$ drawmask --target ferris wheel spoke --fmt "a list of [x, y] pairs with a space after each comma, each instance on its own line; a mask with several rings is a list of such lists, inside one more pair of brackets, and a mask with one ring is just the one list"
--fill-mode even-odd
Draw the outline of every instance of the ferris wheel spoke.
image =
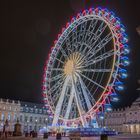
[[55, 58], [55, 59], [63, 64], [64, 64], [64, 62], [57, 58]]
[[91, 82], [97, 86], [103, 89], [104, 90], [108, 90], [106, 88], [94, 81], [81, 73], [80, 73], [82, 77], [83, 77]]
[[57, 123], [60, 115], [61, 110], [65, 95], [65, 92], [67, 88], [70, 78], [71, 77], [67, 76], [64, 82], [61, 93], [59, 99], [57, 103], [55, 112], [54, 117], [52, 124], [54, 126], [56, 126]]
[[51, 78], [50, 82], [55, 81], [59, 79], [64, 77], [64, 74], [59, 74]]
[[60, 50], [65, 58], [69, 57], [68, 56], [65, 51], [61, 46], [60, 49]]
[[51, 71], [63, 71], [63, 69], [61, 68], [52, 68]]
[[49, 90], [49, 92], [54, 91], [56, 88], [57, 90], [57, 86], [58, 88], [62, 83], [62, 79], [59, 79]]
[[[107, 26], [108, 25], [103, 22], [101, 22], [101, 23], [94, 35], [93, 39], [92, 39], [88, 42], [89, 46], [93, 47], [99, 39], [105, 30]], [[94, 39], [94, 43], [93, 41]]]
[[53, 92], [57, 90], [59, 87], [60, 89], [60, 87], [63, 82], [61, 82], [53, 88], [51, 88], [51, 92]]
[[58, 90], [55, 92], [55, 96], [52, 97], [54, 103], [57, 103], [55, 102], [59, 99], [60, 91], [60, 87], [59, 90]]
[[[95, 47], [91, 47], [87, 53], [88, 54], [84, 57], [88, 57], [89, 55], [90, 59], [92, 57], [103, 48], [109, 43], [112, 39], [113, 38], [112, 33], [108, 33], [110, 34], [106, 35], [106, 37], [104, 37], [102, 41], [98, 43]], [[91, 56], [90, 57], [90, 55], [91, 55]]]
[[111, 50], [95, 58], [93, 59], [95, 60], [91, 60], [87, 62], [88, 63], [83, 66], [80, 66], [82, 67], [80, 68], [85, 67], [92, 65], [101, 61], [113, 55], [117, 54], [118, 53], [113, 51], [115, 50]]
[[74, 45], [77, 41], [77, 27], [73, 30], [72, 35], [72, 45]]
[[81, 69], [81, 71], [86, 72], [111, 72], [111, 69]]
[[86, 42], [89, 42], [90, 39], [93, 34], [98, 21], [99, 20], [94, 20], [94, 19], [90, 22], [89, 27], [85, 36], [85, 39], [87, 39]]
[[91, 57], [101, 50], [103, 48], [113, 39], [112, 33], [110, 33], [104, 38], [103, 39], [100, 44], [99, 42], [94, 48], [93, 51], [95, 53], [91, 53], [93, 54], [89, 57]]
[[65, 42], [66, 44], [67, 49], [68, 53], [68, 57], [70, 53], [71, 55], [72, 51], [72, 47], [70, 39], [70, 37], [68, 37]]
[[87, 26], [86, 28], [87, 24], [87, 21], [85, 21], [85, 22], [81, 24], [79, 35], [78, 41], [83, 42], [84, 42], [84, 41], [86, 30]]
[[[98, 49], [94, 51], [94, 52], [90, 57], [89, 55], [89, 59], [96, 55], [103, 47], [104, 49], [104, 45], [105, 46], [107, 42], [103, 44], [99, 47], [98, 45]], [[109, 41], [112, 39], [110, 38], [111, 39], [107, 41]]]

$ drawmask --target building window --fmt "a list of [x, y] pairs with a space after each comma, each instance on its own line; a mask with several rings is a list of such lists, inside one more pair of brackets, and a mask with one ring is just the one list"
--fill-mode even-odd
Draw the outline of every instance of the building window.
[[41, 110], [40, 108], [39, 113], [42, 113], [42, 109]]
[[38, 109], [35, 109], [35, 113], [38, 113]]
[[33, 108], [30, 108], [30, 113], [33, 113]]
[[29, 117], [25, 116], [24, 121], [27, 122], [28, 118]]
[[33, 117], [31, 115], [30, 117], [30, 122], [34, 121], [33, 120]]
[[9, 110], [11, 110], [11, 106], [10, 105]]
[[23, 118], [21, 114], [20, 118], [20, 122], [24, 121], [22, 120]]
[[13, 120], [16, 121], [17, 119], [17, 117], [15, 113], [14, 116]]
[[29, 110], [29, 108], [27, 106], [25, 110], [26, 110], [27, 113]]
[[43, 122], [42, 121], [41, 116], [39, 119], [39, 123]]
[[10, 121], [11, 117], [10, 113], [9, 115], [8, 113], [8, 121]]
[[4, 121], [5, 117], [3, 113], [1, 116], [1, 120]]

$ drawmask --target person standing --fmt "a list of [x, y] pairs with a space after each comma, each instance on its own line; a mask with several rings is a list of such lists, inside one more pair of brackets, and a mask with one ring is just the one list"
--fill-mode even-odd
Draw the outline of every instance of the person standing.
[[9, 127], [8, 120], [6, 120], [4, 125], [3, 128], [3, 134], [4, 138], [7, 138], [8, 136]]

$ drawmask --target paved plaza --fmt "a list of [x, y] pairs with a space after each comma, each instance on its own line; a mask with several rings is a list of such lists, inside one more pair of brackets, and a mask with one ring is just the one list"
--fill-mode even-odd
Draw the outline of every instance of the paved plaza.
[[[140, 135], [120, 135], [116, 136], [111, 136], [107, 139], [110, 140], [140, 140]], [[6, 139], [9, 140], [33, 140], [31, 139], [36, 140], [43, 140], [43, 138], [41, 137], [37, 138], [33, 138], [27, 137], [28, 138], [22, 137], [10, 137]], [[93, 137], [91, 138], [83, 138], [80, 140], [100, 140], [100, 137]], [[54, 137], [49, 137], [48, 140], [56, 140], [56, 138]], [[62, 140], [69, 140], [69, 138], [67, 137], [63, 137]], [[3, 140], [1, 137], [0, 139]]]

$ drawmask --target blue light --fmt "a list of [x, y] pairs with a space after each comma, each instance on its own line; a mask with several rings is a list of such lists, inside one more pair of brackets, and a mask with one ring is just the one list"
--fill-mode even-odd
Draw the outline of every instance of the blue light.
[[105, 12], [109, 12], [107, 8], [104, 9]]
[[113, 102], [118, 102], [119, 100], [118, 96], [115, 92], [110, 95], [110, 100]]
[[119, 40], [123, 43], [127, 43], [128, 41], [128, 36], [124, 33], [123, 32], [123, 37]]
[[120, 18], [116, 17], [116, 24], [120, 24], [118, 25], [122, 24], [120, 22]]
[[131, 51], [127, 48], [124, 48], [124, 53], [127, 54]]
[[125, 90], [123, 89], [125, 88], [121, 85], [119, 85], [114, 88], [119, 91]]
[[104, 108], [106, 112], [111, 112], [112, 111], [112, 107], [111, 104], [106, 104], [105, 103]]
[[124, 79], [128, 77], [127, 72], [125, 69], [121, 69], [120, 68], [119, 73], [120, 78]]
[[120, 21], [120, 18], [118, 17], [115, 18], [119, 21]]
[[128, 77], [127, 73], [122, 73], [121, 76], [122, 79], [124, 79]]
[[128, 45], [125, 44], [123, 47], [123, 53], [125, 54], [129, 54], [130, 51]]
[[115, 82], [115, 89], [119, 91], [125, 90], [124, 89], [124, 87], [122, 82]]
[[111, 11], [110, 14], [114, 16], [115, 16], [115, 13]]
[[104, 113], [102, 112], [100, 112], [97, 114], [100, 120], [103, 120], [104, 118]]
[[121, 58], [121, 61], [123, 62], [121, 62], [123, 66], [128, 66], [130, 63], [128, 57], [125, 56]]
[[99, 7], [97, 8], [100, 10], [103, 8]]
[[119, 98], [117, 97], [113, 97], [111, 101], [116, 102], [120, 101], [119, 100]]

